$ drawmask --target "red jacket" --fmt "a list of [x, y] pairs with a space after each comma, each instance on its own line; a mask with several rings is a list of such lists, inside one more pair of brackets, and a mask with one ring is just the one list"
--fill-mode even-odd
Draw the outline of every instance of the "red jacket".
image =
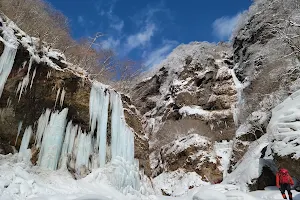
[[[280, 187], [280, 183], [281, 185], [280, 180], [279, 173], [277, 173], [276, 176], [276, 185], [279, 189]], [[294, 185], [294, 182], [290, 175], [288, 175], [289, 177], [289, 183], [290, 185]]]

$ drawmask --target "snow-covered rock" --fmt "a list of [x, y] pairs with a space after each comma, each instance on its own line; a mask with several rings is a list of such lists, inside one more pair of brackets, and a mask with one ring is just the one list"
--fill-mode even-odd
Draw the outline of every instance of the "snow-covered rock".
[[[192, 153], [196, 155], [198, 150], [191, 146], [187, 135], [198, 135], [207, 137], [208, 142], [214, 141], [229, 140], [234, 136], [234, 124], [233, 115], [231, 108], [236, 100], [236, 91], [231, 74], [231, 68], [233, 67], [231, 50], [228, 44], [219, 44], [219, 45], [204, 43], [194, 42], [186, 45], [181, 45], [174, 49], [172, 53], [161, 63], [155, 67], [152, 72], [146, 73], [144, 79], [136, 84], [130, 95], [133, 102], [140, 111], [144, 118], [144, 127], [148, 135], [151, 154], [151, 166], [155, 176], [167, 171], [182, 168], [188, 171], [195, 171], [199, 174], [203, 174], [197, 164], [202, 156], [198, 151], [198, 161], [187, 161], [188, 156]], [[179, 143], [186, 147], [186, 150], [178, 149], [180, 152], [163, 151], [171, 147], [172, 145], [176, 146], [175, 140], [179, 142], [181, 138], [187, 138]], [[181, 164], [175, 164], [172, 160], [180, 159]], [[220, 168], [217, 166], [212, 167], [214, 170]], [[218, 177], [223, 176], [218, 172]], [[210, 143], [210, 147], [214, 146]]]
[[174, 171], [179, 169], [183, 169], [187, 172], [196, 172], [204, 181], [209, 182], [217, 182], [222, 180], [222, 174], [220, 166], [221, 166], [220, 161], [213, 149], [212, 144], [207, 138], [196, 134], [193, 134], [174, 141], [162, 147], [158, 153], [154, 152], [150, 155], [151, 162], [154, 174], [156, 176], [163, 172]]
[[300, 118], [300, 102], [299, 104], [300, 96], [300, 90], [298, 90], [277, 106], [272, 110], [272, 117], [268, 126], [268, 132], [270, 139], [271, 143], [270, 145], [274, 159], [278, 167], [283, 167], [288, 168], [292, 175], [297, 177], [300, 175], [300, 171], [298, 167], [297, 167], [300, 162], [300, 153], [299, 155], [300, 147], [300, 142], [299, 138], [300, 134], [300, 126], [299, 122]]
[[178, 170], [170, 172], [164, 172], [158, 176], [153, 179], [153, 184], [156, 194], [162, 194], [175, 197], [178, 196], [178, 197], [187, 194], [190, 189], [196, 188], [205, 185], [206, 185], [210, 184], [204, 181], [203, 181], [201, 176], [200, 176], [195, 172], [187, 172], [183, 169], [178, 169]]

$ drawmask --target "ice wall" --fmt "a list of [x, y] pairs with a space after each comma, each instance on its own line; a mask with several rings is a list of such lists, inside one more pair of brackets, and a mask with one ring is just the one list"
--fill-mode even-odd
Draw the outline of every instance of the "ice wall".
[[125, 121], [125, 120], [122, 103], [121, 99], [120, 94], [117, 93], [113, 91], [111, 93], [111, 110], [112, 114], [111, 119], [111, 134], [112, 140], [111, 142], [112, 160], [116, 159], [117, 157], [121, 157], [128, 161], [132, 163], [133, 162], [134, 154], [134, 138], [133, 133], [127, 125]]
[[50, 120], [49, 122], [44, 129], [42, 141], [40, 148], [39, 158], [38, 163], [41, 166], [49, 169], [56, 170], [57, 168], [60, 157], [62, 147], [64, 139], [67, 120], [68, 109], [66, 108], [59, 112], [55, 112], [51, 114]]
[[[82, 130], [80, 126], [75, 124], [67, 119], [68, 113], [68, 108], [63, 109], [61, 112], [48, 109], [42, 114], [36, 124], [35, 129], [30, 131], [35, 133], [35, 138], [33, 146], [40, 151], [38, 161], [39, 166], [53, 170], [60, 169], [65, 169], [67, 165], [75, 170], [79, 171], [83, 168], [91, 170], [95, 168], [103, 167], [107, 162], [115, 162], [126, 161], [126, 166], [138, 166], [134, 158], [134, 133], [126, 123], [120, 94], [111, 89], [106, 86], [96, 82], [92, 86], [90, 96], [90, 130]], [[133, 188], [137, 186], [136, 179], [137, 175], [132, 172], [131, 174], [123, 173], [127, 171], [120, 168], [115, 168], [115, 174], [123, 180], [121, 185], [131, 183]], [[28, 148], [29, 142], [26, 135], [24, 134], [22, 142], [23, 145], [22, 150]], [[109, 121], [111, 122], [111, 130], [107, 130]], [[110, 141], [107, 141], [109, 131], [111, 134]]]
[[95, 153], [93, 166], [95, 168], [104, 166], [106, 162], [107, 144], [107, 128], [108, 118], [109, 96], [109, 90], [103, 85], [99, 83], [94, 83], [91, 90], [90, 97], [90, 118], [91, 134], [93, 134], [96, 130], [97, 132], [95, 146]]

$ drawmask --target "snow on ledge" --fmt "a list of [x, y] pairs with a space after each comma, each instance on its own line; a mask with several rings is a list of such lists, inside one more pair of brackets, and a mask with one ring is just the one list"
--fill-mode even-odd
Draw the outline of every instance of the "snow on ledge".
[[[0, 30], [6, 39], [6, 41], [0, 36], [0, 41], [2, 41], [5, 45], [16, 46], [16, 42], [20, 43], [29, 53], [30, 57], [34, 59], [36, 63], [44, 62], [50, 67], [60, 71], [70, 71], [75, 75], [79, 77], [86, 78], [88, 77], [88, 72], [81, 68], [66, 61], [66, 57], [60, 50], [56, 49], [52, 49], [47, 43], [41, 42], [39, 38], [32, 37], [28, 35], [23, 31], [12, 21], [2, 13], [0, 15], [0, 22], [2, 23], [2, 27], [0, 27]], [[54, 59], [66, 65], [68, 67], [63, 69], [51, 60]], [[39, 54], [42, 53], [42, 55]]]
[[159, 194], [163, 191], [168, 194], [172, 196], [181, 196], [185, 194], [192, 188], [206, 185], [210, 185], [209, 183], [202, 181], [202, 177], [200, 176], [195, 172], [186, 172], [182, 169], [178, 169], [178, 170], [171, 172], [165, 172], [154, 178], [153, 181], [154, 188], [156, 193]]
[[180, 110], [179, 108], [179, 113], [184, 116], [188, 116], [193, 115], [202, 117], [208, 119], [214, 119], [218, 116], [222, 116], [226, 117], [232, 115], [232, 111], [230, 110], [211, 111], [209, 111], [202, 109], [202, 107], [194, 105], [190, 106], [183, 106]]

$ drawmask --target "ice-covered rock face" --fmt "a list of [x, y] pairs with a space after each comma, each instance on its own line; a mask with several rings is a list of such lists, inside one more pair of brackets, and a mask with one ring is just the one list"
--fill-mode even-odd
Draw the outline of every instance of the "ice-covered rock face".
[[[70, 159], [72, 167], [90, 163], [92, 158], [97, 160], [96, 166], [101, 166], [112, 158], [105, 154], [113, 154], [115, 158], [121, 154], [119, 150], [115, 152], [107, 151], [106, 144], [111, 145], [112, 135], [121, 130], [128, 132], [128, 127], [122, 127], [111, 129], [112, 124], [118, 124], [120, 120], [115, 121], [108, 119], [105, 123], [105, 114], [113, 112], [108, 108], [108, 104], [113, 105], [112, 101], [123, 101], [118, 103], [119, 109], [113, 109], [114, 115], [122, 117], [121, 121], [130, 118], [130, 125], [136, 132], [135, 147], [138, 153], [134, 152], [135, 158], [141, 158], [141, 165], [149, 175], [149, 163], [147, 154], [148, 146], [139, 121], [132, 123], [133, 119], [139, 119], [137, 112], [123, 94], [122, 97], [111, 89], [111, 102], [99, 96], [98, 100], [91, 98], [94, 103], [90, 107], [90, 96], [94, 97], [98, 95], [97, 91], [82, 69], [78, 69], [66, 60], [62, 53], [47, 46], [38, 46], [38, 40], [27, 35], [2, 14], [0, 20], [2, 22], [0, 42], [1, 46], [0, 55], [0, 87], [1, 91], [0, 100], [0, 142], [3, 149], [2, 153], [14, 152], [7, 144], [14, 145], [23, 152], [24, 157], [32, 155], [31, 162], [52, 169], [56, 169], [69, 158], [60, 157], [61, 153], [68, 154], [72, 151], [72, 142], [77, 134], [74, 144], [76, 150], [81, 149], [80, 154], [75, 154]], [[91, 156], [91, 150], [84, 145], [89, 142], [95, 144], [95, 148], [104, 153]], [[130, 149], [126, 147], [126, 152], [121, 151], [123, 156], [130, 154], [135, 150], [132, 145]], [[118, 138], [117, 144], [114, 140], [112, 145], [121, 147], [118, 142], [129, 138]], [[122, 102], [126, 102], [125, 113], [123, 114]], [[53, 132], [57, 133], [57, 138], [50, 138]], [[90, 123], [93, 127], [93, 133], [89, 134], [90, 128]], [[95, 106], [99, 104], [106, 105], [106, 108]], [[50, 153], [44, 150], [50, 148], [54, 149]], [[57, 145], [46, 144], [48, 140]], [[92, 135], [101, 132], [95, 139]], [[65, 144], [67, 135], [70, 142]], [[26, 147], [33, 147], [30, 152]], [[102, 125], [107, 123], [107, 129]], [[107, 140], [102, 139], [107, 135]], [[145, 150], [146, 154], [140, 152]], [[24, 140], [21, 145], [22, 137]]]
[[298, 90], [277, 106], [272, 110], [272, 117], [268, 127], [268, 132], [270, 139], [273, 142], [270, 144], [274, 157], [274, 159], [278, 166], [287, 168], [293, 176], [299, 176], [300, 174], [299, 166], [300, 160], [300, 139], [299, 141], [300, 135], [300, 90]]
[[[256, 0], [242, 17], [233, 36], [233, 58], [235, 65], [235, 71], [237, 82], [241, 83], [242, 87], [239, 97], [242, 97], [242, 102], [237, 110], [239, 126], [236, 133], [237, 139], [235, 145], [237, 147], [232, 159], [234, 164], [240, 160], [249, 144], [256, 140], [266, 133], [266, 130], [271, 117], [271, 110], [286, 99], [290, 95], [299, 89], [299, 62], [297, 53], [281, 33], [282, 28], [287, 35], [298, 35], [300, 28], [292, 25], [295, 23], [299, 24], [299, 2], [293, 0], [279, 1]], [[277, 20], [291, 18], [291, 23], [285, 20]], [[298, 45], [299, 40], [295, 41], [291, 42]], [[275, 14], [278, 18], [274, 18]]]
[[[243, 16], [234, 34], [233, 45], [233, 55], [234, 61], [237, 66], [235, 70], [238, 79], [246, 86], [243, 91], [245, 106], [240, 110], [241, 114], [240, 119], [241, 123], [248, 121], [247, 117], [254, 112], [261, 111], [270, 114], [272, 108], [284, 100], [290, 94], [299, 89], [299, 72], [298, 68], [299, 64], [297, 54], [284, 38], [280, 31], [284, 26], [286, 35], [297, 35], [300, 28], [292, 25], [292, 22], [299, 24], [299, 16], [298, 18], [299, 9], [298, 2], [293, 0], [279, 1], [257, 0], [253, 4]], [[280, 19], [291, 18], [291, 24], [284, 20], [277, 20]], [[271, 16], [279, 16], [276, 19]]]
[[[120, 93], [119, 94], [99, 83], [95, 82], [92, 87], [90, 95], [90, 131], [83, 131], [80, 126], [72, 124], [72, 120], [68, 122], [67, 116], [68, 114], [68, 108], [64, 108], [61, 112], [48, 110], [39, 117], [37, 128], [27, 127], [23, 136], [18, 159], [27, 163], [32, 159], [29, 143], [33, 133], [36, 133], [34, 143], [31, 148], [39, 150], [39, 154], [37, 164], [43, 168], [47, 168], [52, 170], [63, 169], [70, 169], [74, 170], [76, 179], [88, 175], [84, 171], [91, 171], [96, 168], [103, 167], [109, 162], [115, 162], [117, 161], [127, 163], [125, 166], [135, 166], [130, 168], [128, 173], [123, 167], [112, 169], [112, 182], [118, 175], [118, 189], [131, 187], [135, 190], [139, 190], [138, 162], [134, 161], [134, 131], [126, 125]], [[108, 119], [111, 123], [110, 130], [110, 140], [107, 140], [108, 126]], [[122, 182], [119, 180], [125, 180]]]
[[[153, 134], [157, 133], [166, 120], [177, 120], [181, 118], [181, 114], [177, 111], [184, 106], [198, 106], [207, 111], [219, 111], [230, 110], [233, 103], [236, 99], [236, 90], [231, 77], [230, 69], [233, 63], [231, 59], [230, 48], [225, 44], [217, 46], [212, 44], [195, 42], [187, 45], [182, 45], [176, 48], [162, 63], [155, 67], [154, 73], [149, 71], [149, 77], [137, 84], [132, 90], [131, 95], [134, 102], [147, 119], [151, 118], [155, 119], [155, 126], [149, 119], [147, 127]], [[229, 128], [232, 121], [228, 116], [227, 123]], [[223, 125], [211, 124], [216, 128]], [[156, 75], [151, 75], [153, 73]]]

